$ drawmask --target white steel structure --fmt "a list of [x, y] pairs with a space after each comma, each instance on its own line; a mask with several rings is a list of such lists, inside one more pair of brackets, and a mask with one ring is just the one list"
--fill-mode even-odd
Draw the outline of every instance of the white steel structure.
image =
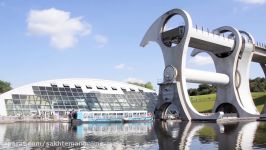
[[[266, 55], [266, 48], [263, 44], [258, 45], [250, 34], [244, 31], [240, 31], [233, 27], [228, 26], [224, 26], [211, 31], [203, 31], [203, 29], [199, 29], [192, 26], [192, 20], [190, 16], [186, 11], [179, 9], [173, 9], [160, 16], [151, 26], [146, 33], [140, 45], [144, 47], [151, 41], [156, 42], [160, 47], [162, 51], [165, 65], [164, 74], [164, 81], [160, 84], [160, 88], [158, 102], [155, 111], [156, 118], [165, 119], [167, 110], [170, 105], [174, 105], [178, 111], [179, 115], [182, 120], [216, 120], [223, 117], [224, 113], [234, 113], [238, 118], [255, 119], [259, 118], [259, 113], [256, 108], [250, 93], [249, 84], [249, 70], [250, 62], [252, 61], [260, 63], [265, 73]], [[196, 83], [205, 83], [217, 85], [217, 95], [212, 114], [203, 114], [198, 112], [192, 105], [187, 92], [187, 82]], [[202, 52], [208, 53], [212, 58], [215, 64], [216, 72], [208, 72], [190, 69], [186, 68], [186, 57], [188, 54], [188, 48], [195, 48], [191, 55], [194, 56]], [[184, 24], [172, 29], [165, 31], [167, 22], [174, 16], [182, 17]]]

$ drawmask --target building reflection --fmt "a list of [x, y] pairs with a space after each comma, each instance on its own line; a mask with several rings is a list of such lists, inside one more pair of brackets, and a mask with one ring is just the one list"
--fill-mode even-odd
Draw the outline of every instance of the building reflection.
[[253, 149], [253, 143], [259, 123], [257, 122], [252, 122], [218, 123], [209, 123], [185, 122], [169, 121], [164, 122], [155, 122], [155, 131], [157, 135], [159, 147], [161, 149], [173, 150], [180, 149], [198, 149], [206, 147], [213, 149]]
[[[115, 123], [107, 124], [109, 123], [101, 124], [85, 124], [77, 126], [72, 126], [67, 123], [26, 123], [4, 124], [0, 124], [0, 148], [10, 149], [18, 146], [16, 145], [10, 145], [10, 141], [11, 142], [23, 143], [25, 145], [19, 145], [19, 147], [31, 149], [38, 148], [46, 148], [49, 143], [49, 148], [53, 148], [66, 147], [64, 144], [75, 142], [79, 144], [73, 145], [67, 144], [68, 148], [72, 148], [79, 149], [83, 148], [88, 149], [127, 149], [125, 148], [134, 149], [143, 149], [143, 147], [150, 149], [154, 146], [156, 146], [156, 137], [153, 126], [153, 122], [148, 123], [128, 123], [130, 124]], [[30, 145], [27, 145], [27, 143], [33, 144], [38, 143], [45, 144], [43, 145], [34, 146]]]
[[[120, 123], [102, 124], [85, 124], [76, 126], [72, 126], [67, 123], [25, 123], [3, 124], [0, 125], [0, 148], [9, 149], [13, 147], [5, 144], [8, 142], [65, 142], [82, 142], [82, 144], [67, 147], [67, 148], [78, 149], [158, 149], [165, 150], [188, 149], [264, 149], [266, 136], [265, 137], [266, 126], [266, 122], [246, 122], [224, 123], [212, 123], [188, 122], [166, 121], [167, 122], [143, 123], [132, 123], [124, 124]], [[47, 148], [47, 145], [41, 146], [34, 146], [28, 145], [24, 148], [32, 149], [39, 148]], [[63, 147], [62, 145], [53, 145], [48, 148], [54, 148]]]
[[[137, 146], [139, 148], [144, 145], [146, 146], [144, 147], [149, 147], [155, 144], [156, 142], [156, 136], [154, 130], [152, 121], [148, 123], [129, 123], [125, 124], [119, 123], [109, 123], [111, 124], [105, 123], [85, 124], [75, 127], [78, 136], [84, 137], [86, 142], [91, 144], [88, 148], [94, 147], [98, 147], [99, 143], [100, 143], [101, 148], [106, 146], [106, 148], [111, 147], [117, 149], [134, 148], [134, 150]], [[150, 145], [146, 144], [150, 142]], [[92, 145], [95, 144], [94, 146]]]

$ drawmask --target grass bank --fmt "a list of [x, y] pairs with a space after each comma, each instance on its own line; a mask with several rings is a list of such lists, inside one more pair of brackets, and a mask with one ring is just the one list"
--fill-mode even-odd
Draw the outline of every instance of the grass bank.
[[[192, 104], [199, 112], [211, 112], [212, 109], [216, 98], [216, 94], [208, 94], [210, 95], [206, 95], [192, 96], [190, 97]], [[252, 96], [255, 104], [259, 112], [261, 112], [263, 108], [264, 104], [266, 100], [266, 92], [255, 92], [257, 93], [252, 93]]]

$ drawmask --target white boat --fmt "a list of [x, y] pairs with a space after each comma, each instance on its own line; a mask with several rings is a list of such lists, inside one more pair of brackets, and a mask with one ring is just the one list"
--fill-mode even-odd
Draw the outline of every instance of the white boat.
[[70, 122], [80, 122], [84, 123], [86, 122], [90, 123], [103, 122], [132, 122], [147, 121], [151, 121], [153, 120], [153, 116], [152, 113], [145, 111], [77, 111], [79, 112], [74, 112], [73, 116], [73, 120]]

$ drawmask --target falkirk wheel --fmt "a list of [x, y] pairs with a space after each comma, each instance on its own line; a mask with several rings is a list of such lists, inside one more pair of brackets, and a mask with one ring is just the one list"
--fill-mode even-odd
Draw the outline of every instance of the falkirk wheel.
[[[249, 33], [230, 26], [223, 26], [213, 30], [211, 32], [196, 28], [192, 26], [192, 20], [190, 16], [186, 11], [179, 9], [173, 9], [160, 16], [151, 26], [146, 33], [140, 45], [144, 47], [151, 41], [155, 42], [161, 47], [165, 65], [163, 82], [159, 84], [159, 95], [157, 104], [154, 113], [156, 119], [166, 119], [166, 111], [170, 105], [175, 107], [181, 120], [215, 120], [224, 118], [230, 116], [229, 114], [233, 114], [237, 117], [243, 119], [257, 119], [266, 115], [258, 112], [251, 96], [249, 85], [249, 70], [251, 62], [256, 62], [260, 64], [265, 74], [266, 74], [266, 48], [264, 45], [256, 44], [254, 38]], [[192, 105], [187, 90], [187, 82], [192, 83], [204, 83], [216, 85], [217, 89], [216, 98], [212, 113], [207, 114], [199, 113]], [[215, 65], [216, 72], [208, 72], [186, 68], [186, 58], [189, 48], [193, 48], [191, 55], [195, 56], [199, 53], [205, 52], [211, 56]], [[164, 32], [166, 24], [173, 16], [178, 16], [182, 18], [185, 24]]]

